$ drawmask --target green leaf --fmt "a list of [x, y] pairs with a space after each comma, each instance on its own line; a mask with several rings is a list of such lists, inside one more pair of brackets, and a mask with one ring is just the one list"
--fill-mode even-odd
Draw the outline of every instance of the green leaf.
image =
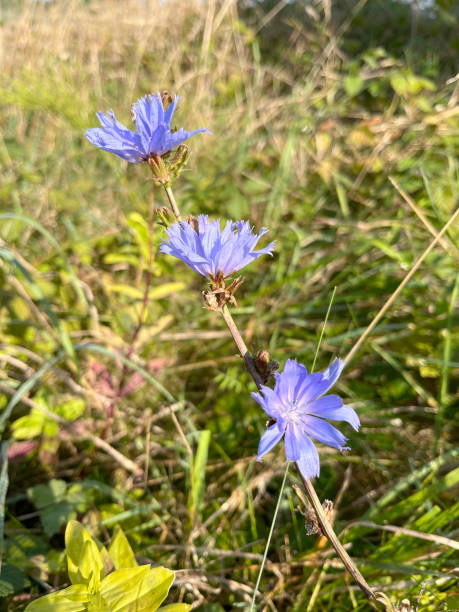
[[[161, 299], [179, 292], [186, 288], [186, 284], [182, 282], [172, 282], [168, 283], [165, 283], [150, 290], [148, 296], [150, 300]], [[131, 286], [132, 285], [118, 284], [112, 284], [107, 286], [107, 290], [138, 300], [142, 300], [144, 296], [144, 291]]]
[[102, 581], [100, 589], [101, 594], [109, 605], [112, 612], [154, 612], [166, 598], [175, 576], [174, 572], [163, 567], [151, 568], [147, 565], [138, 567], [116, 570]]
[[90, 598], [88, 605], [88, 612], [111, 612], [110, 607], [99, 592], [94, 594]]
[[351, 97], [355, 96], [363, 89], [364, 83], [363, 79], [357, 74], [355, 75], [349, 75], [344, 78], [343, 83], [346, 93]]
[[80, 398], [76, 398], [59, 404], [54, 408], [54, 412], [67, 420], [72, 421], [76, 420], [80, 416], [82, 415], [85, 410], [86, 405], [84, 401]]
[[1, 579], [0, 580], [0, 598], [3, 598], [13, 594], [14, 590], [11, 584]]
[[44, 530], [47, 536], [50, 537], [59, 532], [62, 526], [72, 519], [76, 518], [76, 513], [70, 503], [66, 502], [55, 503], [43, 510], [40, 517]]
[[30, 439], [36, 437], [42, 433], [45, 418], [42, 412], [35, 408], [30, 413], [19, 418], [14, 421], [11, 426], [12, 430], [12, 437], [17, 440]]
[[67, 526], [65, 537], [69, 578], [73, 584], [82, 584], [86, 585], [91, 593], [95, 593], [98, 589], [103, 576], [103, 564], [102, 559], [96, 544], [83, 526], [72, 519]]
[[210, 442], [210, 430], [202, 430], [200, 434], [198, 446], [195, 457], [193, 458], [191, 468], [191, 488], [189, 502], [189, 506], [191, 521], [194, 522], [197, 512], [198, 514], [202, 505], [205, 486], [205, 470], [207, 462], [209, 444]]
[[7, 563], [3, 563], [1, 568], [0, 581], [0, 597], [4, 597], [3, 592], [7, 590], [10, 593], [21, 591], [25, 589], [25, 587], [29, 585], [29, 581], [25, 573], [15, 566]]
[[169, 296], [179, 292], [186, 288], [186, 284], [182, 282], [171, 282], [169, 283], [165, 283], [152, 288], [149, 292], [149, 299], [161, 299]]
[[125, 535], [121, 528], [117, 525], [115, 532], [115, 534], [109, 547], [109, 553], [116, 570], [124, 568], [131, 568], [137, 566], [133, 552]]
[[57, 592], [54, 592], [32, 602], [26, 607], [25, 612], [86, 612], [88, 609], [87, 601], [88, 603], [89, 594], [85, 586], [81, 584], [75, 584], [65, 589]]
[[57, 479], [51, 479], [47, 485], [39, 484], [27, 490], [28, 495], [38, 509], [44, 508], [52, 504], [65, 500], [66, 490], [67, 486], [65, 481]]

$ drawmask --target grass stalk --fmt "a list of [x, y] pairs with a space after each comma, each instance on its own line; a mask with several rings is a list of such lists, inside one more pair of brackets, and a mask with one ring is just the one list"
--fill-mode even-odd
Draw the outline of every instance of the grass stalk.
[[255, 609], [255, 605], [258, 589], [264, 569], [270, 544], [274, 530], [274, 528], [278, 513], [289, 469], [290, 461], [287, 461], [283, 479], [279, 492], [277, 501], [266, 544], [264, 552], [262, 561], [254, 589], [250, 610], [249, 612], [253, 612]]

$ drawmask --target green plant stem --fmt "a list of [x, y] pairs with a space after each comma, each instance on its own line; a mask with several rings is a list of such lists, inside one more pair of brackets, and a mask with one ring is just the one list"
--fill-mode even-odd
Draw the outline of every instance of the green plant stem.
[[253, 612], [255, 609], [255, 603], [258, 589], [261, 579], [266, 561], [268, 552], [274, 529], [275, 524], [280, 506], [281, 501], [287, 477], [290, 464], [290, 461], [287, 461], [283, 479], [279, 493], [276, 506], [267, 540], [263, 557], [253, 595], [250, 610], [249, 612]]
[[323, 337], [324, 332], [326, 327], [336, 291], [337, 287], [335, 286], [332, 293], [329, 304], [321, 331], [319, 339], [311, 368], [311, 374], [314, 370], [316, 361], [320, 348]]
[[164, 187], [170, 205], [174, 215], [176, 217], [177, 221], [181, 222], [182, 218], [170, 185], [165, 184]]

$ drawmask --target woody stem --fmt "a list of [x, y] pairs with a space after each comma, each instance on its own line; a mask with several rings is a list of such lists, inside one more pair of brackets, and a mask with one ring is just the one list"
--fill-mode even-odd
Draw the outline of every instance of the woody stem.
[[327, 518], [316, 492], [310, 480], [304, 478], [301, 473], [297, 464], [295, 464], [302, 481], [309, 500], [315, 511], [318, 521], [325, 536], [326, 536], [340, 558], [343, 564], [368, 599], [376, 599], [376, 596], [352, 560], [339, 540]]
[[260, 390], [263, 383], [263, 381], [259, 373], [256, 368], [255, 363], [229, 311], [227, 305], [224, 305], [221, 311], [223, 317], [244, 361], [246, 368], [252, 377], [258, 389]]

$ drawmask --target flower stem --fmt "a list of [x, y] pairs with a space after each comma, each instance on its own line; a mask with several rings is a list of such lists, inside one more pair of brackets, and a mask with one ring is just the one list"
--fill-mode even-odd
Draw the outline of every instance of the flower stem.
[[326, 536], [340, 558], [343, 564], [368, 599], [376, 599], [376, 596], [348, 554], [335, 533], [325, 514], [316, 492], [310, 480], [306, 479], [302, 476], [298, 466], [295, 464], [302, 481], [309, 500], [314, 509], [319, 523], [325, 536]]
[[290, 464], [290, 461], [287, 461], [283, 479], [279, 493], [276, 506], [267, 540], [263, 557], [254, 591], [252, 599], [251, 606], [249, 612], [253, 612], [255, 609], [255, 603], [258, 589], [261, 579], [266, 561], [269, 548], [275, 524], [280, 506], [281, 501], [285, 485]]
[[227, 306], [225, 305], [221, 310], [222, 315], [235, 342], [244, 361], [246, 367], [253, 379], [258, 389], [260, 389], [263, 383], [263, 381], [259, 373], [256, 368], [255, 363], [231, 315]]
[[164, 187], [167, 196], [172, 210], [175, 217], [176, 217], [177, 221], [181, 222], [182, 218], [170, 185], [165, 184]]
[[[316, 513], [320, 525], [324, 533], [347, 569], [365, 595], [369, 600], [377, 598], [341, 544], [326, 517], [319, 499], [311, 481], [303, 478], [296, 463], [295, 464], [303, 483], [308, 498]], [[262, 387], [263, 381], [256, 367], [253, 359], [226, 305], [220, 311], [244, 361], [246, 367], [253, 379], [258, 389]], [[267, 542], [251, 605], [250, 612], [254, 611], [256, 595], [263, 571], [279, 508], [286, 480], [290, 462], [288, 460]], [[164, 185], [167, 196], [173, 212], [177, 220], [181, 222], [181, 216], [172, 191], [171, 187]], [[327, 313], [328, 317], [335, 293], [334, 290]], [[452, 220], [441, 231], [442, 235], [450, 225]], [[357, 348], [354, 347], [346, 361], [350, 358]], [[431, 248], [438, 240], [438, 239], [431, 244]], [[459, 210], [453, 215], [455, 219]], [[367, 333], [372, 330], [368, 328]], [[322, 339], [323, 330], [320, 339]]]
[[[318, 520], [323, 532], [347, 569], [359, 587], [369, 600], [376, 599], [376, 596], [340, 542], [331, 525], [326, 517], [319, 499], [311, 481], [303, 478], [296, 462], [295, 465], [302, 480], [308, 498], [317, 516]], [[260, 375], [256, 369], [252, 358], [249, 353], [244, 341], [226, 305], [221, 310], [224, 319], [236, 344], [255, 383], [259, 389], [262, 382]], [[275, 522], [281, 497], [285, 483], [288, 467], [290, 462], [288, 462], [284, 478], [279, 495], [278, 501], [271, 526], [264, 557], [255, 589], [250, 612], [254, 611], [254, 605], [256, 593], [258, 588]], [[334, 295], [333, 291], [327, 316], [328, 317]]]

